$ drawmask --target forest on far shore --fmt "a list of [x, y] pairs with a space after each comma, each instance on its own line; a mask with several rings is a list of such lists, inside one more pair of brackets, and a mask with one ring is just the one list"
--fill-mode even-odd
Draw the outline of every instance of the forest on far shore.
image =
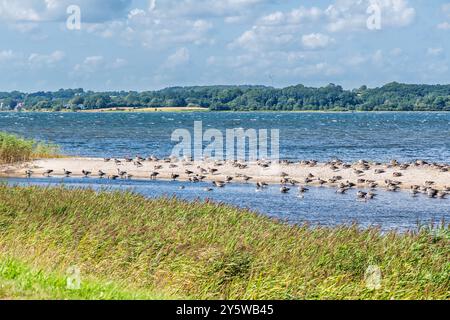
[[63, 89], [53, 92], [45, 92], [25, 93], [17, 91], [9, 92], [0, 92], [0, 109], [4, 111], [14, 110], [19, 111], [24, 110], [35, 111], [90, 110], [110, 108], [153, 108], [176, 107], [200, 107], [207, 108], [213, 111], [393, 111], [450, 111], [450, 85], [426, 85], [404, 84], [394, 82], [377, 88], [370, 88], [363, 86], [358, 89], [346, 90], [339, 85], [331, 84], [324, 87], [316, 88], [299, 85], [282, 88], [262, 86], [209, 86], [173, 87], [155, 91], [146, 91], [142, 92], [128, 91], [94, 92], [81, 89]]

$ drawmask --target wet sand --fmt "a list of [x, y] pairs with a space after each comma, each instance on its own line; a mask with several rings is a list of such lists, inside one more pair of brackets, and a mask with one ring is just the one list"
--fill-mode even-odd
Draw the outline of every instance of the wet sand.
[[[83, 170], [92, 172], [92, 177], [98, 177], [98, 171], [102, 170], [107, 178], [118, 174], [118, 170], [126, 172], [134, 179], [151, 179], [151, 172], [158, 172], [157, 179], [162, 180], [171, 180], [173, 175], [178, 175], [178, 180], [186, 181], [195, 176], [200, 176], [205, 181], [226, 181], [227, 177], [233, 178], [232, 182], [238, 182], [280, 184], [283, 176], [288, 184], [293, 182], [299, 185], [317, 185], [322, 184], [326, 186], [335, 187], [342, 183], [350, 182], [361, 188], [366, 188], [372, 183], [378, 184], [379, 189], [387, 186], [386, 179], [398, 184], [400, 189], [408, 189], [412, 186], [430, 186], [438, 190], [446, 190], [450, 185], [450, 166], [446, 164], [412, 164], [406, 169], [396, 164], [379, 164], [369, 163], [337, 164], [325, 163], [311, 164], [307, 162], [273, 164], [269, 166], [265, 163], [246, 163], [240, 167], [236, 164], [231, 162], [218, 162], [210, 161], [192, 162], [173, 160], [169, 163], [163, 160], [153, 161], [140, 161], [142, 165], [138, 167], [134, 162], [128, 162], [122, 159], [120, 164], [116, 164], [114, 160], [107, 162], [103, 159], [93, 158], [63, 158], [55, 159], [38, 160], [26, 163], [0, 166], [0, 175], [4, 177], [26, 177], [26, 170], [33, 170], [32, 177], [42, 177], [47, 170], [54, 170], [52, 177], [64, 176], [64, 170], [72, 171], [72, 177], [83, 177]], [[188, 171], [194, 172], [191, 175]]]

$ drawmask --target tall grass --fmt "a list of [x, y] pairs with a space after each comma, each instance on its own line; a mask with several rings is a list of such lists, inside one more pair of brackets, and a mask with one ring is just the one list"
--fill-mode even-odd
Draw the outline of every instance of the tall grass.
[[[64, 188], [10, 187], [0, 185], [0, 259], [15, 259], [44, 271], [62, 274], [70, 266], [76, 265], [81, 269], [82, 277], [102, 282], [112, 281], [128, 291], [162, 292], [182, 298], [215, 299], [450, 299], [450, 230], [445, 227], [435, 230], [425, 230], [403, 234], [392, 233], [382, 234], [377, 229], [361, 230], [355, 227], [319, 228], [291, 226], [245, 211], [214, 203], [190, 203], [173, 199], [150, 200], [131, 193], [96, 192], [92, 190], [69, 190]], [[377, 291], [367, 288], [364, 279], [366, 269], [372, 265], [379, 266], [382, 272], [381, 288]]]
[[46, 158], [55, 157], [58, 155], [59, 151], [57, 146], [40, 142], [37, 142], [33, 140], [28, 140], [8, 133], [0, 132], [0, 164], [5, 164], [18, 162], [27, 161], [38, 158]]

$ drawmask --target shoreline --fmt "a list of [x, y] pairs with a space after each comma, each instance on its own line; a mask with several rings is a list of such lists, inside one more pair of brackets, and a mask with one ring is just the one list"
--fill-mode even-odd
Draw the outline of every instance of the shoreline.
[[[19, 164], [7, 165], [0, 165], [0, 176], [6, 178], [25, 178], [27, 169], [32, 171], [31, 177], [42, 177], [47, 170], [53, 170], [52, 177], [65, 176], [64, 170], [72, 171], [71, 177], [83, 177], [83, 170], [90, 171], [92, 177], [98, 177], [99, 169], [105, 173], [104, 178], [112, 178], [119, 179], [119, 171], [126, 172], [124, 178], [155, 180], [169, 180], [194, 181], [216, 182], [219, 187], [226, 183], [277, 184], [284, 184], [288, 186], [316, 186], [323, 185], [343, 189], [347, 188], [382, 189], [407, 190], [414, 186], [424, 192], [429, 188], [449, 193], [450, 181], [450, 164], [386, 164], [363, 162], [350, 164], [338, 163], [318, 163], [306, 161], [293, 163], [283, 163], [279, 165], [269, 165], [265, 162], [255, 163], [240, 163], [207, 161], [193, 162], [174, 160], [163, 160], [153, 161], [145, 160], [128, 162], [122, 158], [119, 165], [112, 159], [108, 162], [99, 158], [83, 158], [71, 157], [69, 158], [43, 159]], [[153, 178], [150, 173], [155, 173]]]

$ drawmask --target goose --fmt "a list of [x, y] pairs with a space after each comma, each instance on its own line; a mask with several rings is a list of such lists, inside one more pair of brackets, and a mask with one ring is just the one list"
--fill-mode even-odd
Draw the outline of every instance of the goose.
[[175, 181], [180, 177], [180, 175], [172, 173], [171, 176], [172, 180]]
[[360, 199], [366, 199], [367, 194], [368, 195], [367, 193], [362, 191], [358, 191], [357, 194], [357, 198]]
[[33, 172], [32, 170], [26, 170], [25, 173], [26, 177], [29, 178], [32, 176]]
[[65, 169], [63, 169], [64, 174], [66, 177], [70, 177], [72, 174], [72, 172]]
[[435, 198], [437, 196], [438, 192], [438, 191], [432, 188], [428, 188], [427, 190], [427, 194], [429, 198]]
[[345, 194], [348, 190], [347, 188], [343, 187], [339, 188], [336, 190], [337, 195], [338, 194]]
[[298, 189], [298, 192], [301, 194], [303, 194], [307, 192], [308, 190], [309, 192], [309, 189], [302, 186], [301, 185]]
[[50, 170], [46, 170], [43, 174], [43, 175], [48, 177], [55, 171], [50, 169], [48, 169]]
[[126, 175], [127, 177], [127, 172], [119, 170], [120, 169], [117, 169], [118, 175], [121, 176], [119, 177], [123, 179]]
[[108, 163], [109, 162], [111, 161], [111, 158], [104, 158], [104, 162]]
[[397, 185], [389, 184], [387, 187], [387, 191], [391, 192], [395, 192], [399, 190], [401, 188]]
[[211, 168], [208, 170], [211, 175], [215, 175], [218, 171], [218, 169], [212, 168]]
[[118, 159], [114, 159], [114, 163], [117, 165], [121, 165], [122, 163], [123, 162]]
[[191, 175], [195, 173], [194, 172], [189, 170], [185, 170], [185, 172], [187, 175]]
[[398, 172], [394, 172], [393, 175], [395, 177], [401, 177], [404, 175], [402, 173]]
[[290, 190], [291, 189], [285, 186], [283, 186], [280, 188], [280, 192], [285, 194], [289, 192]]
[[313, 182], [313, 180], [309, 178], [305, 178], [304, 180], [305, 184], [309, 184], [309, 183]]
[[229, 183], [233, 180], [233, 177], [229, 176], [228, 175], [225, 179], [226, 182]]
[[416, 195], [420, 193], [419, 188], [419, 186], [411, 186], [410, 188], [410, 192], [413, 197], [414, 197], [418, 196]]
[[133, 159], [129, 158], [125, 158], [125, 160], [128, 164], [129, 163], [133, 162]]
[[247, 182], [253, 179], [252, 177], [247, 176], [243, 176], [243, 180], [246, 182]]
[[282, 172], [281, 175], [281, 177], [285, 178], [290, 176], [288, 175], [290, 174], [288, 174], [284, 172]]
[[268, 184], [265, 182], [259, 182], [259, 180], [256, 184], [257, 188], [263, 189], [264, 188], [268, 187]]
[[221, 181], [214, 181], [213, 184], [215, 186], [218, 188], [222, 188], [225, 187], [225, 182]]
[[208, 187], [203, 190], [206, 192], [211, 192], [215, 189], [211, 188]]
[[318, 181], [319, 184], [322, 188], [323, 185], [327, 183], [328, 182], [319, 178]]
[[92, 174], [92, 172], [84, 170], [82, 170], [82, 172], [83, 176], [87, 178], [88, 177]]
[[98, 171], [98, 175], [100, 178], [104, 178], [106, 175], [106, 173], [101, 170]]
[[107, 177], [109, 178], [107, 179], [112, 180], [116, 180], [120, 177], [117, 175], [111, 175]]
[[143, 164], [139, 161], [135, 161], [134, 164], [137, 168], [139, 168], [143, 167]]
[[445, 199], [445, 198], [447, 195], [447, 193], [443, 191], [440, 191], [436, 194], [437, 198], [441, 199]]
[[385, 173], [385, 170], [383, 169], [376, 169], [375, 172], [375, 174], [381, 174]]
[[154, 168], [154, 170], [159, 170], [163, 169], [163, 166], [161, 165], [155, 165]]
[[156, 179], [159, 174], [159, 173], [155, 171], [151, 173], [150, 176], [151, 180], [156, 180]]
[[377, 196], [376, 194], [372, 192], [368, 192], [366, 196], [364, 197], [368, 200], [371, 200], [375, 198]]
[[201, 181], [195, 176], [193, 176], [189, 178], [189, 181], [193, 183], [198, 183]]
[[144, 158], [140, 156], [136, 156], [136, 160], [137, 162], [141, 162], [145, 161], [145, 158]]

